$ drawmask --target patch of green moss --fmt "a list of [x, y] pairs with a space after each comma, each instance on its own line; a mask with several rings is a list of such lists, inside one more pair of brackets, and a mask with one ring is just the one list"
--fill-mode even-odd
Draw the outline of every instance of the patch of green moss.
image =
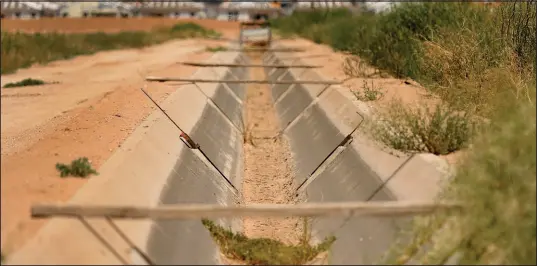
[[249, 238], [241, 233], [235, 233], [216, 224], [212, 221], [207, 219], [202, 219], [202, 223], [209, 231], [211, 235], [220, 247], [223, 254], [229, 258], [242, 261], [250, 265], [302, 265], [311, 261], [318, 255], [323, 252], [328, 251], [336, 239], [334, 236], [329, 237], [319, 244], [314, 246], [310, 245], [306, 240], [296, 245], [289, 245], [276, 240], [265, 238]]

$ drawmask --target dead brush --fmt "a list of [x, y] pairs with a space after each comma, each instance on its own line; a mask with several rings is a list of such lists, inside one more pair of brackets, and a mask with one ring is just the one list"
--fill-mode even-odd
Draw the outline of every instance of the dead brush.
[[243, 144], [249, 144], [253, 146], [253, 147], [257, 147], [255, 143], [254, 144], [254, 139], [252, 131], [255, 126], [253, 125], [247, 125], [242, 127], [244, 129], [242, 133], [243, 137]]
[[352, 78], [368, 78], [376, 76], [385, 77], [385, 73], [380, 70], [376, 68], [372, 68], [363, 60], [356, 56], [349, 56], [344, 59], [342, 66], [343, 71], [347, 77]]

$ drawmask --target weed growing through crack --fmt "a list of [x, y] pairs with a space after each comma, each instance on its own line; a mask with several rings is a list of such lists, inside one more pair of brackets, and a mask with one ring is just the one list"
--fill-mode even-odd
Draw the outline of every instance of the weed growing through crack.
[[375, 87], [373, 81], [371, 81], [371, 85], [368, 84], [366, 80], [363, 81], [362, 91], [352, 91], [354, 95], [358, 100], [363, 101], [374, 101], [379, 100], [384, 96], [384, 92], [382, 92], [382, 89], [378, 87]]
[[407, 152], [426, 152], [438, 155], [444, 155], [461, 149], [465, 147], [479, 124], [474, 120], [469, 113], [465, 113], [457, 112], [445, 105], [438, 105], [433, 109], [426, 107], [411, 108], [403, 105], [401, 102], [395, 101], [390, 104], [386, 111], [380, 113], [379, 117], [380, 119], [379, 123], [372, 123], [369, 125], [372, 133], [376, 139], [382, 142], [388, 146], [395, 149]]
[[18, 82], [8, 83], [2, 87], [5, 88], [13, 88], [17, 87], [34, 86], [41, 85], [45, 84], [45, 82], [41, 80], [37, 79], [27, 78]]
[[216, 224], [212, 221], [207, 219], [202, 219], [202, 223], [209, 231], [211, 235], [220, 247], [223, 254], [229, 258], [242, 261], [250, 265], [302, 265], [311, 261], [319, 254], [323, 252], [328, 251], [336, 239], [332, 236], [327, 238], [318, 245], [312, 246], [309, 244], [306, 237], [298, 245], [288, 245], [276, 240], [265, 238], [249, 238], [240, 233], [235, 233]]
[[86, 177], [89, 175], [94, 174], [98, 174], [97, 171], [93, 169], [87, 157], [82, 157], [72, 161], [70, 165], [63, 164], [59, 163], [56, 164], [56, 169], [60, 172], [60, 176], [63, 177], [71, 176], [80, 177]]

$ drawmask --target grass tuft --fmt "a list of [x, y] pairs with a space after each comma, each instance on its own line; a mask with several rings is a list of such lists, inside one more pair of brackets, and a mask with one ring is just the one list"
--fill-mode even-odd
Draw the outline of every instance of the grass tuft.
[[82, 157], [72, 161], [70, 165], [63, 164], [59, 163], [56, 164], [56, 169], [60, 172], [60, 176], [63, 177], [71, 176], [78, 177], [86, 177], [92, 174], [98, 174], [96, 170], [93, 169], [87, 157]]
[[276, 240], [264, 238], [253, 238], [251, 239], [240, 233], [235, 233], [222, 227], [207, 219], [203, 219], [202, 223], [209, 231], [214, 239], [220, 247], [223, 254], [229, 258], [247, 263], [249, 265], [303, 265], [313, 260], [318, 255], [323, 252], [328, 251], [335, 240], [335, 237], [330, 237], [326, 239], [321, 243], [315, 246], [311, 246], [307, 241], [303, 241], [297, 245], [288, 245]]
[[34, 86], [41, 85], [45, 84], [45, 82], [41, 80], [29, 78], [27, 78], [23, 80], [18, 82], [11, 83], [7, 83], [7, 84], [2, 87], [4, 88], [12, 88], [17, 87]]

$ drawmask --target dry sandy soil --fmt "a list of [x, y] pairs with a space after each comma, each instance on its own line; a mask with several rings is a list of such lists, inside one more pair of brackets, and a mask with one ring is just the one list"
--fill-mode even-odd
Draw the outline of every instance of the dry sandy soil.
[[[295, 204], [294, 190], [295, 184], [294, 168], [290, 147], [285, 138], [279, 138], [280, 124], [273, 104], [270, 86], [266, 84], [252, 84], [247, 87], [247, 98], [246, 102], [247, 124], [251, 134], [249, 141], [244, 146], [245, 159], [244, 166], [244, 178], [242, 188], [243, 204]], [[302, 228], [299, 218], [285, 218], [245, 217], [244, 222], [244, 232], [246, 236], [254, 238], [269, 238], [278, 240], [288, 244], [299, 244]], [[263, 69], [259, 68], [250, 69], [252, 79], [259, 80], [266, 79]], [[252, 56], [252, 64], [260, 64], [261, 60]]]
[[[139, 89], [145, 84], [144, 77], [148, 75], [189, 77], [197, 68], [177, 64], [178, 61], [203, 61], [213, 54], [205, 50], [207, 46], [226, 45], [224, 41], [189, 39], [169, 42], [148, 48], [104, 52], [20, 70], [15, 73], [1, 76], [2, 85], [31, 77], [54, 83], [40, 86], [1, 89], [1, 230], [1, 243], [2, 253], [7, 255], [23, 245], [45, 222], [30, 220], [29, 211], [31, 204], [39, 202], [60, 202], [70, 199], [87, 180], [74, 178], [61, 179], [54, 165], [59, 162], [67, 163], [79, 157], [88, 157], [95, 169], [100, 167], [143, 120], [156, 108]], [[83, 23], [73, 24], [43, 20], [29, 21], [2, 21], [2, 31], [5, 27], [13, 29], [17, 23], [24, 29], [31, 29], [35, 24], [40, 31], [47, 28], [37, 22], [53, 23], [52, 29], [89, 29], [106, 25], [105, 20], [97, 19], [98, 23], [83, 28]], [[176, 88], [169, 85], [151, 83], [147, 89], [157, 102], [161, 102]], [[223, 22], [228, 37], [236, 37], [237, 30]], [[150, 29], [151, 23], [144, 25], [143, 21], [139, 24], [130, 25], [126, 28]], [[162, 23], [172, 24], [177, 21], [149, 20], [155, 25]], [[212, 27], [218, 29], [218, 22], [211, 21]], [[114, 30], [121, 25], [111, 25]]]
[[67, 33], [90, 32], [96, 32], [100, 31], [107, 32], [132, 31], [143, 30], [150, 30], [156, 27], [167, 26], [171, 26], [177, 23], [190, 22], [196, 23], [204, 27], [222, 32], [225, 37], [235, 38], [238, 28], [239, 23], [235, 22], [208, 20], [186, 19], [158, 18], [68, 18], [44, 18], [37, 20], [2, 19], [1, 28], [2, 31], [42, 32], [62, 32]]

